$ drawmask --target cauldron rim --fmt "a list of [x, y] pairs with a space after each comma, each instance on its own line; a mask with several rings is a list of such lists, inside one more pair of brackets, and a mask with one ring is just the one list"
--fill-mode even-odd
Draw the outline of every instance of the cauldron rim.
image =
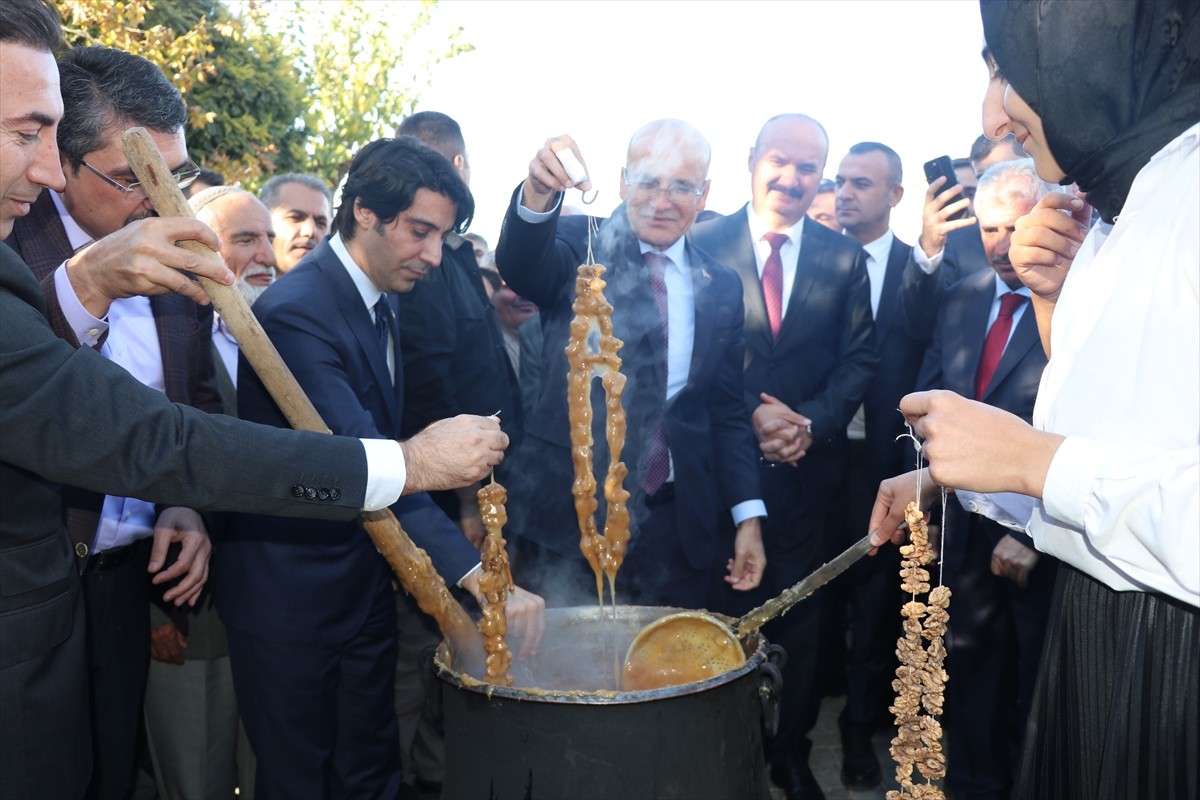
[[[487, 696], [541, 703], [553, 703], [577, 705], [612, 705], [641, 703], [705, 692], [734, 681], [755, 670], [766, 660], [768, 643], [759, 631], [750, 637], [754, 648], [742, 666], [700, 681], [658, 689], [630, 691], [599, 690], [595, 691], [538, 689], [531, 691], [523, 688], [498, 686], [456, 671], [448, 663], [449, 649], [446, 641], [440, 642], [433, 659], [438, 678], [455, 687]], [[672, 607], [620, 606], [626, 613], [652, 611], [661, 613], [653, 619], [673, 613], [696, 610]], [[589, 610], [599, 612], [598, 607], [579, 606], [547, 609], [547, 613]], [[734, 618], [714, 612], [706, 612], [729, 623], [735, 622]]]

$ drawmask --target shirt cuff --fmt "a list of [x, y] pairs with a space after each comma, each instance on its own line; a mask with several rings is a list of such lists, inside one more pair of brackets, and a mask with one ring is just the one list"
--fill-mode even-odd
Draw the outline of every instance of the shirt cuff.
[[367, 481], [363, 507], [363, 511], [375, 511], [388, 507], [398, 500], [405, 486], [407, 474], [403, 451], [398, 441], [387, 439], [360, 439], [364, 447], [367, 463]]
[[766, 517], [767, 515], [765, 504], [761, 499], [755, 499], [741, 502], [735, 505], [731, 511], [735, 525], [739, 525], [748, 519], [756, 517]]
[[1092, 488], [1096, 483], [1103, 468], [1114, 456], [1114, 447], [1098, 441], [1076, 436], [1068, 436], [1061, 443], [1050, 464], [1043, 490], [1043, 501], [1048, 515], [1080, 531], [1084, 531], [1087, 510], [1092, 501]]
[[473, 574], [480, 571], [483, 567], [482, 563], [477, 564], [460, 578], [455, 584], [456, 587], [462, 587], [464, 581]]
[[979, 514], [986, 517], [1011, 530], [1025, 532], [1038, 501], [1034, 498], [1016, 493], [1004, 493], [982, 494], [959, 489], [954, 491], [959, 503], [967, 512]]
[[925, 274], [931, 274], [937, 270], [942, 261], [944, 253], [944, 248], [931, 257], [926, 255], [918, 243], [913, 245], [912, 252], [913, 260]]
[[536, 224], [547, 221], [553, 217], [561, 204], [563, 195], [560, 191], [557, 196], [555, 204], [547, 212], [536, 212], [526, 207], [518, 202], [516, 210], [518, 217], [522, 220], [529, 223]]
[[54, 276], [55, 292], [64, 318], [75, 334], [81, 346], [93, 347], [108, 329], [108, 322], [95, 317], [82, 306], [70, 282], [64, 261], [57, 269]]

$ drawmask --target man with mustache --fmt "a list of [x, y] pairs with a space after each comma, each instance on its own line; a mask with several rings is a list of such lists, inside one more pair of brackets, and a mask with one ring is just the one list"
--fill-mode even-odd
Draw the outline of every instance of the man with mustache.
[[[946, 642], [953, 678], [946, 685], [945, 727], [949, 753], [947, 780], [959, 798], [1006, 797], [1011, 793], [1016, 754], [1012, 745], [1012, 732], [1025, 732], [1057, 570], [1057, 560], [1038, 553], [1026, 532], [1010, 530], [952, 499], [947, 505], [941, 561], [945, 584], [954, 592], [953, 611]], [[1039, 342], [1036, 319], [1029, 302], [1030, 290], [1022, 284], [1008, 256], [1016, 220], [1026, 215], [1052, 187], [1038, 177], [1031, 159], [1000, 161], [981, 175], [974, 201], [984, 248], [992, 269], [972, 274], [945, 290], [932, 344], [925, 356], [916, 386], [917, 390], [948, 389], [1030, 420], [1047, 357]]]
[[[152, 206], [125, 157], [120, 135], [135, 124], [146, 128], [181, 187], [190, 184], [200, 170], [188, 159], [184, 135], [187, 113], [179, 93], [158, 68], [144, 59], [108, 47], [70, 49], [58, 59], [65, 115], [56, 133], [66, 182], [63, 192], [43, 191], [26, 216], [15, 220], [10, 242], [40, 280], [57, 322], [56, 333], [73, 343], [92, 346], [147, 385], [164, 392], [169, 399], [212, 412], [222, 410], [215, 383], [209, 336], [213, 310], [179, 294], [121, 297], [111, 287], [131, 266], [129, 250], [155, 245]], [[77, 490], [68, 492], [67, 522], [82, 576], [92, 692], [95, 768], [88, 796], [119, 797], [126, 795], [134, 775], [137, 733], [147, 676], [149, 631], [147, 570], [157, 573], [154, 584], [182, 576], [182, 581], [164, 595], [168, 602], [193, 604], [207, 576], [210, 545], [203, 520], [193, 510], [175, 507], [162, 510], [145, 501]], [[171, 539], [183, 543], [175, 565], [162, 569]]]
[[[878, 363], [864, 250], [858, 243], [805, 217], [819, 186], [828, 153], [828, 136], [818, 121], [801, 114], [783, 114], [767, 121], [750, 151], [748, 165], [752, 180], [752, 200], [742, 211], [696, 225], [695, 244], [740, 274], [745, 311], [745, 393], [763, 462], [759, 470], [768, 512], [764, 527], [768, 566], [761, 597], [725, 597], [729, 613], [743, 613], [753, 602], [779, 593], [817, 568], [842, 542], [833, 532], [836, 516], [833, 502], [845, 468], [847, 427], [861, 402]], [[769, 626], [765, 634], [788, 649], [779, 732], [767, 745], [772, 777], [790, 799], [823, 797], [807, 762], [812, 743], [806, 736], [816, 721], [821, 692], [815, 677], [819, 635], [828, 597], [818, 593]]]
[[287, 273], [329, 233], [331, 217], [329, 188], [318, 176], [301, 173], [287, 173], [272, 178], [260, 189], [259, 197], [270, 212], [275, 233], [274, 248], [276, 256], [276, 267], [279, 274]]
[[[276, 278], [276, 254], [273, 246], [276, 238], [271, 214], [263, 203], [251, 193], [237, 187], [222, 186], [203, 190], [189, 201], [198, 219], [209, 225], [221, 239], [221, 255], [236, 277], [236, 285], [248, 306], [252, 306]], [[213, 357], [217, 382], [225, 412], [237, 416], [236, 397], [238, 344], [219, 314], [215, 310], [212, 329]]]

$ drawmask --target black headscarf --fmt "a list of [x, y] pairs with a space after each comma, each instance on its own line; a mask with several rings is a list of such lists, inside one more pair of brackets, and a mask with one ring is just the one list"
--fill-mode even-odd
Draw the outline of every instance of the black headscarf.
[[1064, 183], [1077, 182], [1104, 220], [1111, 222], [1121, 210], [1136, 174], [1159, 149], [1200, 120], [1200, 2], [1188, 0], [980, 0], [985, 40], [1003, 76], [1041, 118], [1049, 150], [1068, 176]]

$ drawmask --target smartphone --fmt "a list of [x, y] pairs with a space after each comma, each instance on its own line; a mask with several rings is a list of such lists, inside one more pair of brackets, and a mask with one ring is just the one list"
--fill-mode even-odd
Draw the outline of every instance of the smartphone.
[[[943, 155], [924, 163], [924, 170], [927, 182], [931, 184], [939, 177], [946, 177], [946, 182], [938, 189], [939, 194], [958, 184], [958, 180], [949, 155]], [[969, 208], [964, 208], [948, 217], [947, 220], [959, 220], [969, 216]], [[957, 202], [961, 198], [956, 198], [951, 202]]]

